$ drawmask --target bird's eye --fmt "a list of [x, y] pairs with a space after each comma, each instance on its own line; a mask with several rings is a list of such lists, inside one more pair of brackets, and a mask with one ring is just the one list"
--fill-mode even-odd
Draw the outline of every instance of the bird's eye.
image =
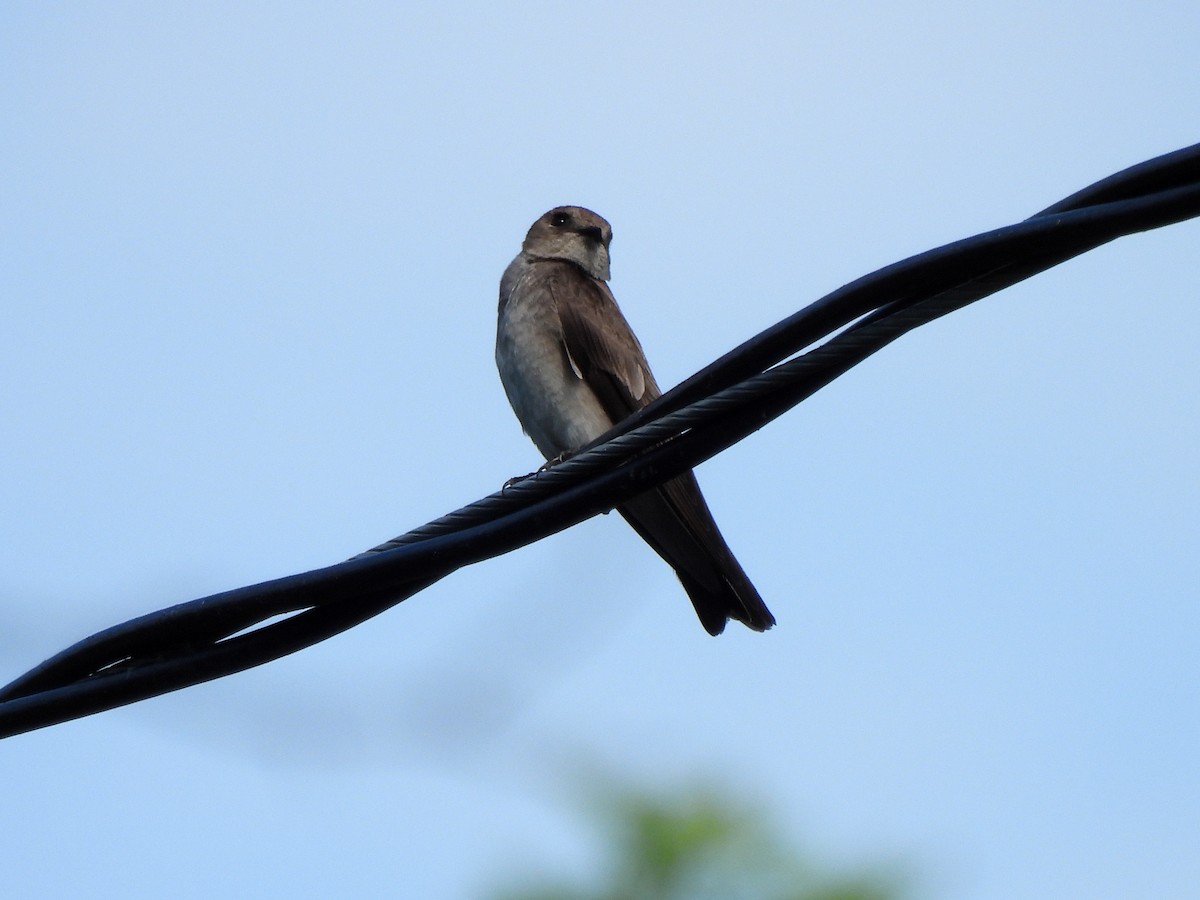
[[565, 213], [559, 212], [561, 213], [556, 213], [552, 216], [550, 224], [554, 227], [561, 227], [567, 224], [569, 220], [569, 216]]

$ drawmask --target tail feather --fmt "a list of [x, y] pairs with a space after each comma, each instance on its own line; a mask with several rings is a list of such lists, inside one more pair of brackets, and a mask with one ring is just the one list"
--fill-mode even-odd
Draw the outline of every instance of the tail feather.
[[756, 631], [765, 631], [775, 624], [775, 619], [724, 540], [704, 500], [694, 476], [689, 472], [620, 506], [618, 510], [637, 532], [675, 570], [705, 629], [712, 635], [721, 634], [728, 619], [736, 619]]

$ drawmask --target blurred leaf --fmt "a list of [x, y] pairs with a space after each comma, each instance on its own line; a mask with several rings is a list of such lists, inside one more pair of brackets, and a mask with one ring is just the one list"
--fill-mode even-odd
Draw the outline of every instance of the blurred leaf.
[[869, 871], [834, 876], [811, 864], [801, 852], [786, 845], [765, 813], [710, 791], [693, 789], [666, 796], [608, 784], [609, 789], [597, 797], [593, 814], [605, 833], [606, 865], [592, 885], [533, 883], [522, 889], [496, 894], [503, 900], [899, 900], [898, 878]]

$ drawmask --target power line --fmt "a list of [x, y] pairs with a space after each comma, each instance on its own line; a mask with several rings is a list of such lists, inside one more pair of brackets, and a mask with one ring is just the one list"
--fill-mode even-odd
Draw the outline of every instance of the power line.
[[59, 653], [0, 690], [0, 738], [50, 725], [242, 671], [302, 649], [369, 619], [465, 565], [503, 554], [605, 511], [707, 459], [760, 428], [906, 332], [1123, 235], [1165, 226], [1200, 215], [1200, 144], [1125, 169], [1074, 194], [1020, 223], [977, 235], [898, 262], [848, 284], [755, 336], [667, 393], [564, 462], [337, 565], [232, 590], [154, 612], [102, 631]]

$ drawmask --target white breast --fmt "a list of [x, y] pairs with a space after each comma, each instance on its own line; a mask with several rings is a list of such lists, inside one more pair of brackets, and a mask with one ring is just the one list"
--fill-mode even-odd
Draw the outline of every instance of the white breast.
[[523, 427], [546, 458], [552, 458], [565, 451], [577, 449], [608, 429], [612, 424], [592, 391], [572, 367], [561, 338], [561, 329], [556, 309], [546, 292], [531, 289], [530, 278], [536, 276], [536, 268], [519, 255], [506, 272], [500, 288], [508, 297], [499, 316], [497, 331], [496, 360], [501, 380], [511, 405]]

